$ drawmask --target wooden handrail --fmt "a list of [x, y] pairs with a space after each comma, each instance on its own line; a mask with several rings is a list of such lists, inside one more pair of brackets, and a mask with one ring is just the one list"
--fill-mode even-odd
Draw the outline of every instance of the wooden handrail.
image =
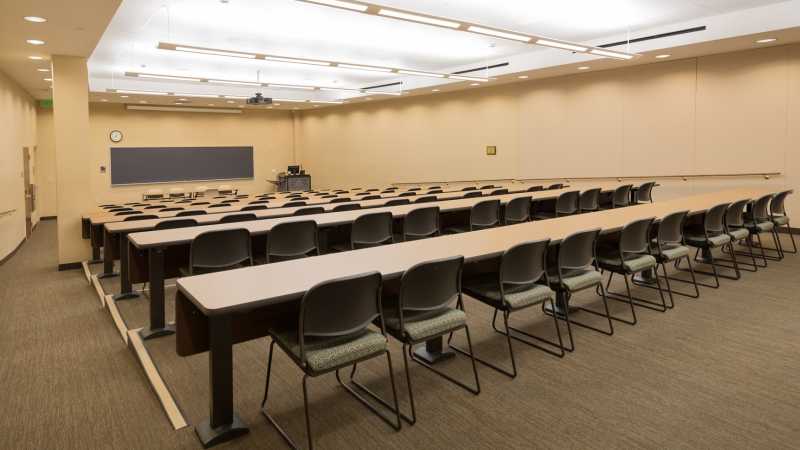
[[7, 211], [0, 212], [0, 216], [2, 216], [14, 213], [15, 211], [16, 213], [16, 209], [12, 209], [8, 210], [5, 210]]
[[590, 177], [562, 177], [532, 178], [516, 179], [512, 178], [498, 179], [469, 180], [433, 181], [405, 182], [391, 183], [395, 186], [438, 184], [450, 184], [473, 183], [477, 184], [489, 182], [498, 182], [527, 183], [537, 181], [567, 181], [614, 180], [621, 181], [627, 179], [640, 179], [647, 180], [670, 179], [681, 179], [685, 181], [689, 179], [702, 178], [720, 178], [749, 177], [758, 176], [767, 179], [774, 176], [781, 176], [783, 172], [764, 172], [760, 173], [742, 173], [720, 174], [688, 174], [666, 175], [620, 176]]

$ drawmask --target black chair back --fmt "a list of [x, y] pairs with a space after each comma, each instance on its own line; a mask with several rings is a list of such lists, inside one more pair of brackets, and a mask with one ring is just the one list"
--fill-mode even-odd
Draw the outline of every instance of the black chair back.
[[473, 191], [478, 189], [474, 186], [469, 186], [461, 189], [461, 191]]
[[530, 197], [518, 197], [511, 200], [506, 204], [504, 216], [504, 221], [506, 225], [527, 222], [530, 220], [531, 205], [531, 201]]
[[433, 190], [429, 190], [425, 195], [439, 194], [444, 192], [440, 189], [431, 189]]
[[625, 225], [621, 232], [619, 242], [619, 254], [623, 256], [630, 254], [638, 254], [649, 253], [650, 247], [649, 242], [651, 229], [655, 218], [647, 218], [634, 221]]
[[108, 212], [112, 213], [125, 212], [132, 211], [135, 209], [128, 207], [124, 207], [122, 208], [114, 208], [109, 210]]
[[345, 211], [358, 210], [362, 208], [360, 204], [356, 203], [349, 203], [351, 204], [346, 204], [338, 205], [332, 208], [332, 212], [338, 212]]
[[415, 187], [411, 188], [408, 188], [407, 191], [411, 192], [415, 191], [419, 191], [422, 189], [419, 187]]
[[493, 185], [489, 184], [491, 185], [487, 185], [480, 187], [480, 190], [493, 189], [497, 186]]
[[474, 191], [470, 191], [463, 195], [462, 198], [469, 198], [480, 197], [483, 195], [481, 191], [476, 191], [478, 190]]
[[590, 212], [599, 210], [599, 203], [601, 191], [600, 187], [583, 191], [580, 195], [579, 202], [580, 212]]
[[208, 208], [214, 208], [229, 207], [230, 205], [225, 203], [222, 203], [218, 204], [213, 204], [208, 206]]
[[349, 202], [353, 201], [349, 198], [343, 197], [341, 198], [334, 198], [334, 199], [329, 202], [331, 203], [340, 203]]
[[304, 201], [291, 201], [293, 202], [288, 202], [283, 205], [282, 207], [291, 207], [306, 206], [307, 203]]
[[355, 249], [373, 247], [389, 243], [393, 243], [393, 215], [389, 212], [381, 212], [361, 215], [353, 222], [351, 230], [351, 248]]
[[786, 211], [785, 205], [785, 201], [788, 196], [793, 191], [784, 191], [775, 195], [772, 200], [770, 204], [770, 211], [772, 216], [784, 216], [788, 215]]
[[717, 236], [725, 233], [726, 229], [724, 223], [725, 215], [729, 206], [728, 202], [714, 206], [706, 212], [704, 220], [704, 230], [706, 237]]
[[189, 270], [190, 274], [215, 272], [233, 268], [241, 264], [252, 265], [251, 233], [246, 229], [231, 229], [204, 232], [197, 236], [192, 242], [190, 249], [190, 263]]
[[122, 220], [125, 221], [134, 221], [143, 220], [156, 219], [160, 218], [156, 215], [147, 215], [139, 213], [139, 214], [134, 215], [130, 215], [124, 219]]
[[569, 191], [561, 194], [557, 197], [555, 211], [557, 216], [563, 216], [575, 214], [579, 211], [579, 205], [580, 191]]
[[383, 198], [379, 195], [367, 195], [362, 198], [362, 200], [375, 200]]
[[411, 203], [409, 199], [403, 198], [399, 199], [393, 199], [388, 201], [383, 205], [386, 206], [395, 206], [409, 204]]
[[191, 203], [190, 206], [195, 206], [208, 205], [211, 203], [209, 202], [193, 202], [195, 203]]
[[417, 318], [421, 314], [436, 314], [449, 306], [461, 297], [461, 279], [464, 260], [463, 255], [449, 258], [425, 262], [415, 265], [407, 270], [402, 276], [401, 281], [398, 309], [401, 329], [404, 329], [404, 313], [408, 312], [414, 314]]
[[220, 221], [220, 223], [233, 223], [249, 221], [257, 220], [257, 216], [252, 213], [247, 213], [243, 214], [234, 214], [223, 216]]
[[192, 216], [203, 215], [207, 214], [207, 212], [203, 210], [189, 210], [187, 211], [182, 211], [177, 213], [176, 217]]
[[[298, 330], [299, 356], [301, 361], [305, 362], [307, 340], [356, 336], [365, 331], [375, 320], [380, 318], [381, 332], [385, 331], [382, 317], [381, 294], [382, 277], [378, 271], [359, 275], [322, 282], [308, 290], [301, 301]], [[331, 309], [333, 302], [337, 307]]]
[[267, 206], [262, 204], [263, 205], [250, 205], [242, 208], [241, 211], [246, 211], [265, 210], [269, 208]]
[[302, 258], [312, 255], [319, 255], [318, 228], [316, 222], [309, 220], [280, 223], [271, 228], [267, 236], [267, 262], [276, 262]]
[[308, 207], [299, 209], [294, 212], [292, 216], [297, 216], [310, 215], [324, 213], [325, 211], [324, 207], [318, 206]]
[[440, 212], [439, 207], [425, 207], [415, 209], [406, 214], [403, 223], [403, 233], [405, 241], [425, 238], [440, 235]]
[[630, 200], [632, 185], [623, 185], [615, 189], [613, 195], [612, 199], [614, 208], [619, 207], [625, 207], [630, 205]]
[[167, 207], [169, 208], [164, 208], [159, 211], [162, 212], [171, 212], [182, 211], [185, 209], [181, 207]]
[[500, 224], [500, 206], [501, 204], [499, 200], [486, 200], [478, 203], [473, 206], [470, 211], [470, 229], [475, 230], [493, 227]]
[[408, 191], [406, 192], [400, 193], [399, 197], [406, 197], [415, 196], [416, 194], [416, 192]]
[[677, 244], [682, 244], [684, 240], [683, 233], [684, 224], [689, 212], [690, 211], [682, 211], [680, 212], [676, 212], [663, 217], [658, 226], [657, 240], [660, 250], [666, 245]]
[[149, 206], [144, 207], [145, 210], [154, 209], [161, 209], [169, 207], [166, 205], [151, 205]]
[[653, 203], [652, 195], [652, 191], [656, 184], [656, 183], [651, 181], [644, 183], [637, 189], [636, 193], [636, 197], [637, 201], [642, 202], [648, 202]]
[[751, 202], [751, 200], [747, 199], [734, 202], [727, 208], [724, 221], [726, 226], [729, 228], [740, 228], [745, 226], [744, 214], [747, 207]]
[[547, 282], [546, 265], [547, 252], [550, 242], [549, 238], [544, 240], [526, 242], [516, 245], [505, 251], [501, 259], [499, 274], [499, 286], [503, 295], [507, 291], [512, 292], [521, 288], [530, 288], [536, 282], [544, 278]]
[[557, 268], [560, 279], [563, 279], [566, 273], [571, 270], [585, 269], [595, 264], [596, 248], [597, 239], [600, 233], [600, 229], [595, 229], [574, 233], [564, 238], [561, 243], [558, 254], [558, 261]]
[[415, 199], [414, 203], [420, 203], [435, 202], [438, 200], [436, 196], [424, 196], [416, 199]]
[[156, 230], [173, 229], [189, 227], [198, 225], [197, 221], [193, 219], [178, 219], [176, 220], [170, 220], [162, 221], [157, 224], [154, 229]]
[[534, 192], [543, 191], [544, 189], [544, 187], [540, 185], [535, 185], [537, 186], [530, 186], [527, 190], [527, 192]]
[[509, 193], [509, 190], [505, 188], [501, 188], [503, 189], [497, 189], [491, 192], [490, 195], [504, 195]]
[[140, 211], [136, 211], [131, 210], [127, 211], [124, 211], [115, 213], [114, 215], [117, 216], [124, 216], [137, 215], [144, 214]]
[[773, 197], [772, 193], [761, 197], [757, 199], [753, 204], [752, 215], [756, 222], [763, 222], [770, 221], [771, 219], [770, 211], [769, 206]]
[[565, 186], [561, 183], [555, 183], [557, 184], [553, 184], [548, 187], [547, 190], [552, 190], [563, 189], [564, 187]]

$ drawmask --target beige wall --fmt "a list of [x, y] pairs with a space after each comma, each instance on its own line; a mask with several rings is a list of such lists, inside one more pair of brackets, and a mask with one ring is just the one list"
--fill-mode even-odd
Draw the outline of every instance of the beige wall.
[[[297, 128], [298, 160], [311, 169], [319, 187], [382, 184], [407, 181], [512, 178], [653, 176], [657, 175], [765, 172], [781, 172], [785, 175], [765, 182], [764, 178], [662, 182], [661, 198], [744, 184], [765, 184], [800, 187], [800, 158], [797, 149], [800, 120], [800, 44], [658, 63], [473, 90], [392, 100], [303, 112]], [[498, 145], [498, 156], [485, 156], [486, 145]], [[800, 211], [800, 194], [792, 197], [791, 209]]]
[[[166, 192], [173, 187], [182, 187], [188, 191], [199, 185], [213, 187], [222, 184], [231, 184], [246, 193], [254, 193], [274, 190], [267, 180], [276, 178], [276, 172], [284, 171], [293, 160], [293, 131], [292, 118], [290, 112], [256, 111], [246, 111], [240, 114], [183, 113], [175, 112], [129, 111], [119, 104], [92, 104], [90, 110], [90, 135], [91, 157], [88, 163], [94, 203], [116, 202], [140, 200], [143, 192], [149, 188], [160, 188]], [[176, 183], [111, 187], [110, 170], [100, 173], [100, 166], [110, 167], [110, 150], [111, 146], [138, 147], [183, 146], [254, 146], [254, 179], [230, 182]], [[124, 137], [122, 143], [114, 144], [109, 139], [109, 133], [113, 130], [120, 130]]]
[[38, 195], [38, 209], [41, 217], [51, 217], [57, 215], [57, 209], [56, 194], [57, 190], [56, 177], [55, 140], [53, 125], [53, 109], [37, 108], [37, 141], [38, 147], [37, 154], [38, 158], [37, 171]]
[[36, 112], [34, 100], [15, 83], [0, 72], [0, 213], [9, 210], [16, 210], [14, 213], [0, 216], [0, 259], [4, 258], [25, 239], [25, 211], [22, 149], [27, 146], [31, 148], [31, 155], [36, 144]]

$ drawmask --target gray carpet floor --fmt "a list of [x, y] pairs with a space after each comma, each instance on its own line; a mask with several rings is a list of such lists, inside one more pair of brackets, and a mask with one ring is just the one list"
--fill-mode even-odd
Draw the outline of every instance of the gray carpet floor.
[[[800, 439], [800, 326], [800, 258], [793, 255], [737, 282], [724, 280], [721, 290], [703, 289], [700, 300], [677, 297], [677, 308], [665, 314], [639, 308], [639, 325], [615, 324], [616, 334], [610, 338], [585, 329], [575, 329], [577, 351], [561, 360], [520, 344], [515, 346], [520, 375], [513, 380], [479, 365], [482, 393], [475, 397], [417, 366], [412, 369], [419, 422], [396, 433], [344, 392], [331, 375], [310, 381], [313, 430], [318, 448], [742, 448], [796, 448]], [[0, 418], [0, 448], [201, 448], [191, 427], [173, 431], [134, 355], [126, 346], [80, 271], [56, 272], [56, 224], [43, 221], [13, 259], [0, 267], [0, 393], [4, 410]], [[250, 429], [249, 435], [218, 448], [287, 448], [277, 433], [259, 413], [265, 373], [267, 340], [263, 339], [235, 346], [235, 407]], [[200, 422], [208, 413], [208, 371], [206, 354], [182, 359], [175, 354], [174, 336], [146, 342], [149, 352], [190, 425]], [[277, 353], [270, 409], [298, 441], [303, 442], [301, 374], [284, 355]], [[490, 329], [491, 310], [467, 298], [466, 303], [476, 354], [506, 364], [505, 340]], [[147, 323], [147, 297], [117, 303], [129, 329]], [[364, 363], [361, 379], [384, 395], [389, 395], [385, 361]], [[550, 334], [552, 323], [537, 310], [521, 314], [511, 321], [529, 331]], [[442, 369], [468, 381], [471, 371], [467, 359], [460, 357], [441, 365]], [[399, 346], [392, 347], [397, 380], [404, 382]], [[589, 293], [575, 297], [579, 303], [598, 307], [597, 297]], [[118, 280], [104, 280], [106, 292], [116, 292]], [[408, 407], [404, 384], [399, 384], [404, 409]], [[612, 303], [613, 311], [623, 315], [626, 306]], [[602, 323], [583, 315], [586, 322]]]

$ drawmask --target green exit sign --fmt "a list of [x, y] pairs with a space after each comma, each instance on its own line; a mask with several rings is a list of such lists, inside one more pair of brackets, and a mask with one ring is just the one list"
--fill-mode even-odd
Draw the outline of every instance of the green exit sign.
[[45, 100], [40, 100], [39, 103], [40, 108], [47, 109], [52, 109], [53, 107], [53, 100], [51, 99], [43, 99]]

